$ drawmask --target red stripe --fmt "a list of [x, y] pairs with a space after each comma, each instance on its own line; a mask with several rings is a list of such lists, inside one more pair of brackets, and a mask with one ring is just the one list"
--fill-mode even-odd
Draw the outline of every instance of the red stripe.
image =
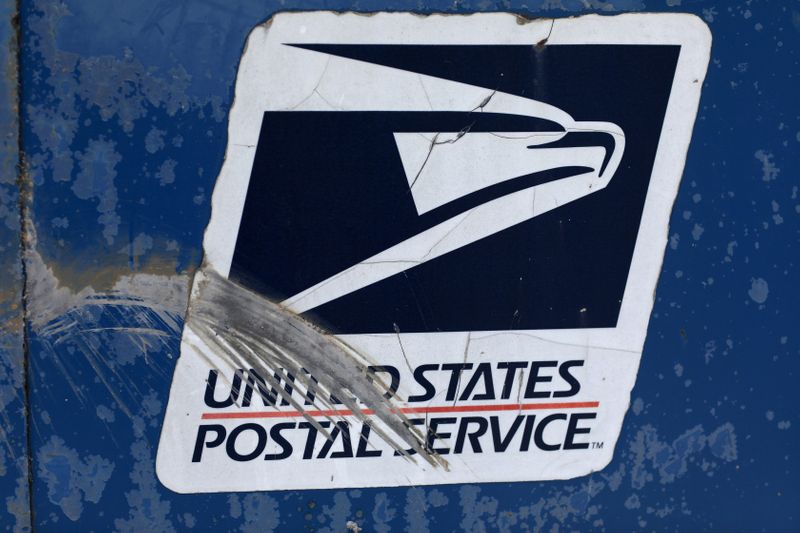
[[[486, 412], [540, 410], [586, 408], [596, 408], [600, 405], [596, 400], [586, 402], [566, 402], [544, 403], [514, 404], [438, 406], [430, 407], [407, 407], [391, 410], [404, 414], [452, 413], [467, 412]], [[264, 418], [287, 418], [308, 416], [315, 417], [319, 416], [336, 417], [352, 416], [355, 412], [346, 409], [334, 410], [282, 411], [236, 412], [215, 412], [202, 414], [202, 419], [241, 419]], [[375, 411], [371, 409], [365, 409], [360, 412], [365, 415], [374, 415]]]

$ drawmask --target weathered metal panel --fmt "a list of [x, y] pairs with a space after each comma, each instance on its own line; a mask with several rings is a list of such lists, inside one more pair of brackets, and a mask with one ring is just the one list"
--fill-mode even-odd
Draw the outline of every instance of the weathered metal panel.
[[[797, 415], [791, 404], [798, 365], [796, 259], [798, 238], [798, 120], [795, 100], [800, 9], [796, 5], [699, 2], [550, 2], [489, 4], [482, 2], [381, 3], [109, 1], [30, 1], [22, 2], [22, 139], [29, 170], [24, 183], [32, 188], [26, 270], [34, 524], [42, 531], [300, 530], [343, 531], [350, 520], [366, 531], [630, 529], [739, 530], [793, 530], [800, 496], [797, 482]], [[632, 405], [613, 462], [602, 472], [568, 482], [448, 486], [424, 488], [178, 496], [161, 486], [154, 475], [155, 451], [179, 341], [190, 276], [200, 260], [202, 233], [210, 215], [209, 198], [222, 160], [236, 67], [247, 32], [278, 9], [331, 9], [448, 11], [519, 10], [537, 16], [639, 10], [695, 12], [706, 20], [714, 35], [712, 59], [681, 191], [671, 220], [670, 241]], [[6, 308], [17, 317], [9, 342], [6, 414], [21, 412], [19, 290], [12, 285]], [[3, 523], [25, 525], [23, 467], [8, 458], [2, 482], [14, 515]], [[8, 440], [18, 451], [25, 436], [21, 416]], [[15, 209], [16, 193], [3, 176], [4, 207]], [[6, 217], [10, 244], [19, 238], [15, 215]], [[20, 278], [14, 247], [7, 262], [15, 280]], [[16, 163], [16, 147], [6, 143], [11, 167]]]
[[23, 187], [25, 176], [20, 173], [18, 106], [17, 3], [10, 1], [0, 2], [0, 67], [3, 75], [0, 79], [0, 412], [0, 502], [0, 523], [9, 531], [30, 531], [29, 498], [29, 473], [26, 412], [26, 388], [24, 362], [23, 299], [23, 273], [21, 255], [21, 238], [24, 225], [20, 215], [20, 191], [28, 190]]

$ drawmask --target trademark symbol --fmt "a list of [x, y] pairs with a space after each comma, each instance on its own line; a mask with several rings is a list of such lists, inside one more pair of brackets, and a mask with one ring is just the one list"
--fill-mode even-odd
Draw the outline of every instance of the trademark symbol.
[[591, 449], [602, 449], [603, 447], [603, 442], [591, 442]]

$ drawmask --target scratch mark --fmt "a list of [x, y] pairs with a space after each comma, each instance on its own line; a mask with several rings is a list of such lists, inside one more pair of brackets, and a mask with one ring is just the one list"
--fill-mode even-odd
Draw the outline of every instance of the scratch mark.
[[[316, 377], [315, 388], [326, 394], [306, 395], [316, 410], [325, 397], [333, 398], [344, 405], [361, 422], [368, 423], [374, 432], [401, 454], [412, 460], [402, 444], [396, 441], [392, 434], [398, 437], [432, 466], [448, 468], [447, 461], [426, 449], [424, 436], [386, 395], [387, 387], [382, 381], [372, 379], [362, 356], [347, 344], [281, 306], [221, 276], [208, 267], [196, 273], [196, 293], [189, 307], [187, 326], [197, 337], [217, 354], [226, 358], [233, 368], [252, 368], [268, 380], [272, 369], [280, 368], [293, 375], [302, 386], [311, 387], [311, 376]], [[283, 397], [312, 424], [318, 425], [305, 407], [284, 392]], [[365, 410], [373, 412], [383, 425], [370, 423]]]

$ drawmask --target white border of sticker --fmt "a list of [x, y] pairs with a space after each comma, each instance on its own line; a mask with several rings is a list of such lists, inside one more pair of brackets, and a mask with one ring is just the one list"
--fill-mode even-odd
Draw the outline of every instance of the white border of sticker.
[[[359, 44], [381, 43], [450, 44], [535, 44], [547, 38], [547, 44], [679, 44], [681, 48], [616, 328], [517, 331], [510, 333], [531, 335], [537, 342], [585, 347], [587, 361], [590, 353], [607, 353], [610, 359], [624, 358], [626, 367], [633, 367], [616, 386], [625, 393], [626, 403], [619, 402], [601, 423], [607, 425], [606, 443], [616, 444], [635, 380], [668, 236], [668, 223], [685, 162], [710, 53], [711, 35], [707, 26], [693, 14], [626, 14], [609, 17], [589, 15], [573, 18], [526, 21], [510, 13], [423, 16], [407, 13], [379, 13], [368, 16], [327, 12], [279, 13], [250, 32], [238, 71], [234, 103], [230, 111], [227, 151], [212, 197], [212, 216], [204, 237], [205, 265], [227, 276], [230, 268], [264, 110], [312, 109], [314, 104], [302, 102], [312, 87], [299, 86], [293, 94], [265, 90], [265, 81], [287, 75], [280, 71], [282, 62], [272, 60], [285, 42], [313, 42]], [[387, 486], [401, 484], [383, 481], [340, 480], [333, 486], [323, 480], [289, 479], [276, 486], [266, 479], [249, 485], [233, 480], [214, 479], [203, 485], [180, 469], [170, 448], [176, 446], [182, 414], [176, 400], [189, 392], [202, 396], [202, 390], [178, 390], [180, 368], [195, 364], [183, 357], [178, 362], [158, 452], [157, 471], [160, 481], [170, 488], [182, 493], [246, 490]], [[403, 333], [403, 344], [457, 343], [508, 332]], [[547, 469], [539, 474], [538, 479], [565, 479], [599, 470], [611, 461], [614, 446], [608, 446], [581, 468]], [[482, 479], [455, 472], [445, 475], [430, 472], [408, 482], [418, 484], [527, 480], [527, 472], [511, 472], [501, 479]], [[345, 335], [340, 337], [356, 348], [365, 341], [379, 343], [394, 341], [395, 333], [373, 335]], [[310, 55], [307, 69], [324, 73], [326, 59], [323, 54]]]

